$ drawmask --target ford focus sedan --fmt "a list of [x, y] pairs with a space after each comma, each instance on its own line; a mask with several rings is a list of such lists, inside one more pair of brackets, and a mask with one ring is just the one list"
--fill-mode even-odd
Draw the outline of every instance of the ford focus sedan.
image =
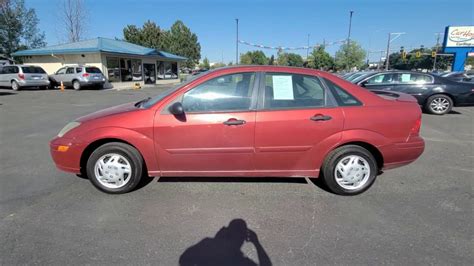
[[421, 124], [421, 111], [416, 99], [403, 93], [385, 92], [374, 93], [327, 73], [309, 69], [268, 66], [237, 66], [209, 71], [185, 83], [151, 98], [106, 109], [80, 118], [66, 125], [50, 143], [51, 154], [58, 168], [68, 172], [87, 175], [94, 186], [107, 193], [124, 193], [133, 190], [144, 175], [155, 176], [174, 176], [301, 177], [322, 178], [330, 190], [340, 195], [355, 195], [368, 189], [381, 171], [409, 164], [417, 159], [424, 151], [424, 141], [419, 135]]

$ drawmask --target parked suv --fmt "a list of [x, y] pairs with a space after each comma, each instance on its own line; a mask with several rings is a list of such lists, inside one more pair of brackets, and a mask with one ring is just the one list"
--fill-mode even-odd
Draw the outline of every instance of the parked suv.
[[50, 84], [47, 73], [39, 66], [25, 65], [10, 65], [6, 66], [0, 66], [0, 86], [9, 87], [16, 91], [21, 88], [28, 87], [38, 87], [42, 89], [47, 89]]
[[61, 68], [52, 75], [50, 75], [50, 79], [53, 86], [58, 86], [62, 81], [65, 86], [72, 86], [75, 90], [79, 90], [83, 87], [92, 86], [102, 88], [106, 80], [100, 69], [96, 67], [91, 66], [77, 65], [69, 65]]

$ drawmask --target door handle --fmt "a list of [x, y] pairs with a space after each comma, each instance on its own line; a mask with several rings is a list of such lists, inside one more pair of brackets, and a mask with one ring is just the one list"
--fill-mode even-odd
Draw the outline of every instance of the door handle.
[[320, 115], [317, 115], [310, 117], [310, 120], [315, 121], [327, 121], [332, 119], [332, 117], [330, 116], [324, 115], [318, 114]]
[[244, 120], [240, 120], [233, 118], [232, 118], [222, 123], [229, 126], [234, 125], [242, 125], [246, 123], [246, 121]]

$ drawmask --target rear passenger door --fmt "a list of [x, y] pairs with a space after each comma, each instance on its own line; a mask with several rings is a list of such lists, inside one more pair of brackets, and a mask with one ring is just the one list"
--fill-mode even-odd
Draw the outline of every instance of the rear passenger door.
[[339, 141], [343, 127], [344, 117], [341, 109], [337, 106], [333, 97], [318, 77], [291, 73], [265, 73], [260, 85], [259, 105], [256, 117], [255, 142], [256, 161], [256, 171], [271, 176], [291, 175], [312, 176], [317, 175], [320, 153]]
[[410, 94], [414, 94], [421, 95], [425, 93], [430, 92], [435, 85], [433, 84], [434, 80], [431, 76], [426, 74], [420, 73], [401, 72], [396, 74], [395, 83], [392, 90]]

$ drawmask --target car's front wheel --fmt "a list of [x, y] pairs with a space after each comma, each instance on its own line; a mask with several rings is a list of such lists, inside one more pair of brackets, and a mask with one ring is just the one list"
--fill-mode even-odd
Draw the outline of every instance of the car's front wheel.
[[96, 149], [90, 156], [87, 162], [86, 168], [88, 177], [94, 186], [107, 193], [118, 194], [126, 193], [134, 189], [140, 182], [143, 172], [143, 159], [139, 152], [133, 147], [127, 144], [116, 142], [105, 144]]
[[378, 173], [378, 168], [377, 163], [373, 155], [366, 149], [360, 146], [354, 145], [346, 145], [333, 150], [327, 157], [324, 162], [322, 168], [322, 174], [325, 182], [329, 189], [333, 192], [340, 195], [354, 195], [359, 194], [367, 190], [373, 183]]
[[432, 114], [441, 115], [442, 115], [446, 114], [450, 112], [453, 106], [453, 101], [449, 96], [442, 94], [436, 94], [438, 95], [433, 95], [427, 99], [425, 106], [425, 110]]

